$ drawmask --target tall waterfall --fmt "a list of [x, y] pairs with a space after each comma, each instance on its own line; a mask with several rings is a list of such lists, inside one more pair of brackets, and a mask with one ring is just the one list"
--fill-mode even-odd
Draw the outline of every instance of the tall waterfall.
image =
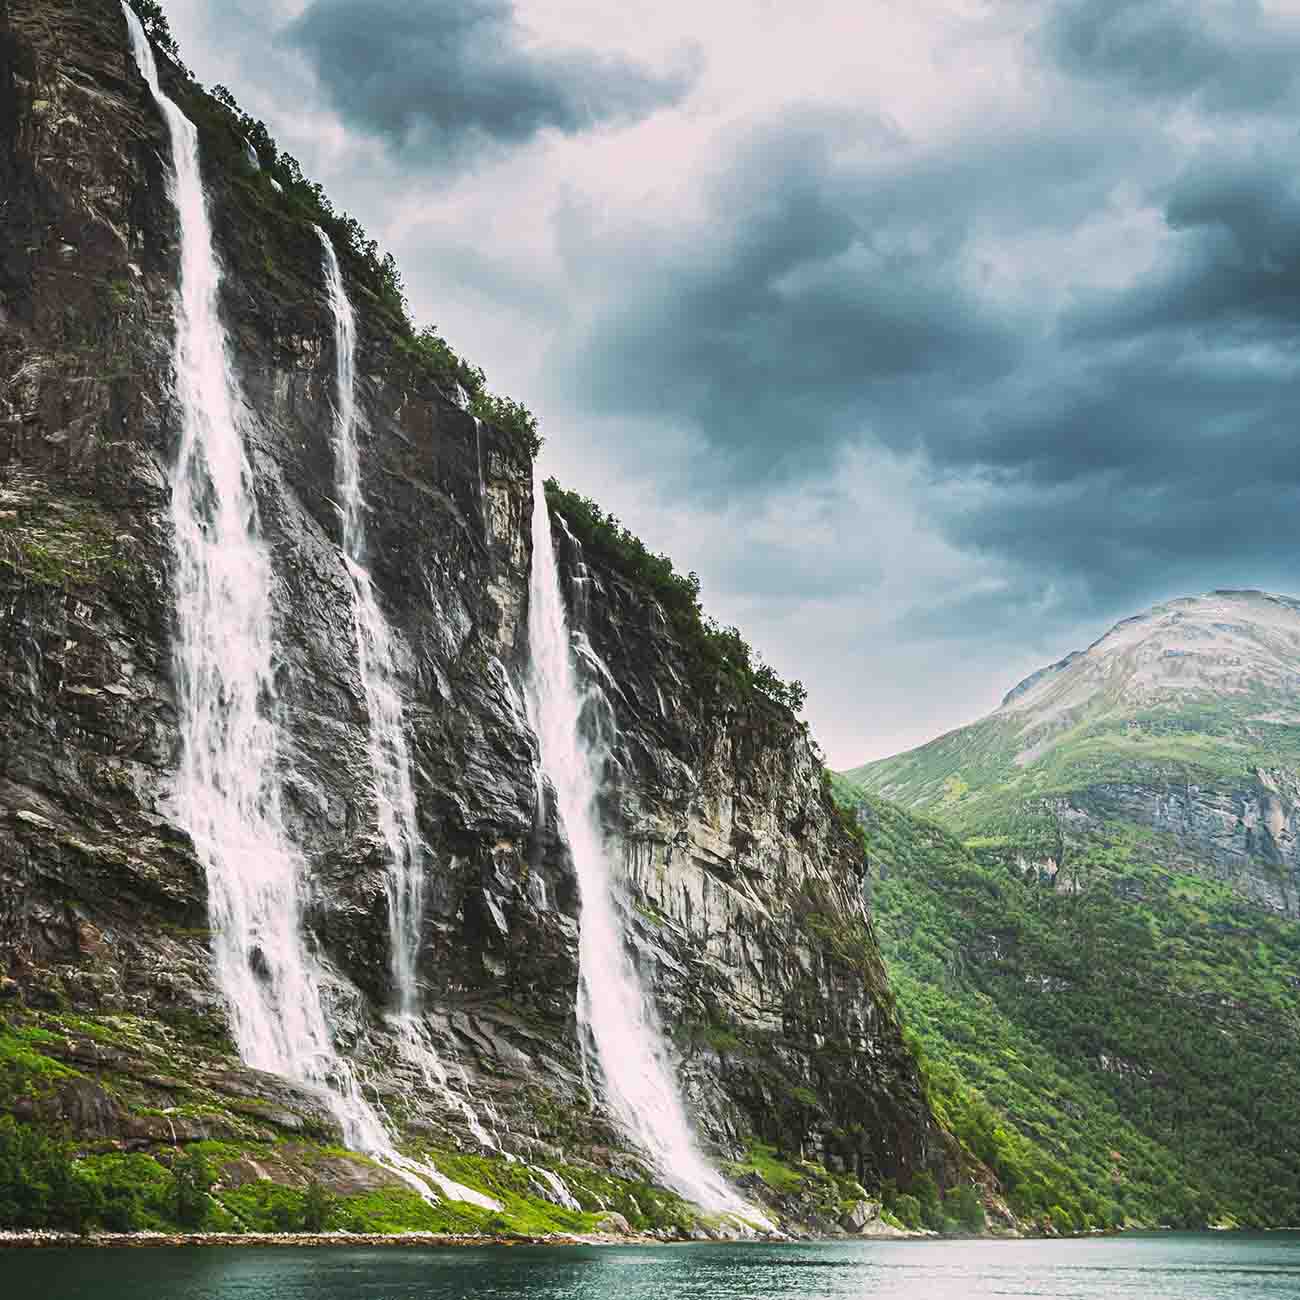
[[356, 325], [337, 255], [325, 230], [315, 228], [322, 247], [326, 287], [335, 325], [335, 394], [332, 438], [343, 556], [352, 585], [352, 614], [359, 669], [369, 720], [368, 745], [378, 823], [389, 859], [385, 879], [390, 931], [390, 966], [396, 1002], [395, 1026], [402, 1055], [419, 1070], [427, 1088], [438, 1091], [448, 1104], [458, 1108], [475, 1138], [485, 1146], [497, 1146], [468, 1102], [450, 1089], [446, 1071], [422, 1021], [417, 972], [424, 904], [425, 848], [419, 829], [403, 703], [398, 687], [393, 635], [379, 604], [366, 562], [365, 502], [361, 489], [355, 373]]
[[352, 611], [359, 667], [369, 719], [369, 753], [379, 826], [389, 857], [386, 885], [390, 927], [390, 965], [399, 1014], [416, 1014], [419, 1006], [416, 973], [424, 899], [423, 845], [418, 826], [403, 706], [397, 686], [392, 633], [380, 608], [366, 563], [366, 530], [356, 433], [355, 364], [355, 319], [333, 245], [323, 230], [317, 228], [323, 251], [327, 289], [335, 323], [336, 394], [333, 427], [336, 490], [341, 518], [343, 554], [353, 588]]
[[[597, 810], [600, 775], [613, 727], [613, 713], [598, 684], [579, 685], [557, 568], [541, 472], [535, 465], [529, 619], [531, 670], [527, 693], [528, 714], [539, 740], [542, 768], [555, 790], [558, 815], [573, 854], [581, 901], [578, 1016], [581, 1033], [592, 1043], [608, 1099], [621, 1125], [642, 1148], [661, 1177], [704, 1208], [761, 1220], [704, 1160], [692, 1136], [653, 1010], [628, 953], [624, 938], [626, 905], [613, 880]], [[584, 638], [583, 657], [605, 670]]]
[[182, 252], [173, 362], [182, 417], [179, 450], [171, 478], [171, 514], [175, 534], [177, 619], [176, 672], [182, 751], [175, 792], [177, 820], [189, 831], [206, 872], [216, 978], [227, 1000], [233, 1036], [245, 1063], [321, 1090], [337, 1117], [348, 1145], [372, 1154], [427, 1196], [431, 1180], [447, 1194], [500, 1207], [397, 1153], [383, 1123], [364, 1099], [354, 1070], [335, 1051], [321, 1002], [324, 973], [306, 949], [301, 932], [303, 863], [290, 841], [281, 816], [272, 632], [272, 573], [267, 549], [260, 537], [251, 470], [242, 445], [246, 409], [229, 360], [226, 336], [218, 314], [220, 278], [200, 169], [197, 130], [160, 88], [154, 54], [137, 16], [123, 0], [134, 58], [168, 126], [173, 156], [167, 184], [180, 226]]

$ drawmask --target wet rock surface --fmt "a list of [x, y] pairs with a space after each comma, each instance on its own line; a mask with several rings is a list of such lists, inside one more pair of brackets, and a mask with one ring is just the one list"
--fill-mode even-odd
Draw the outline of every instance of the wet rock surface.
[[[170, 363], [178, 243], [165, 188], [166, 131], [131, 61], [117, 0], [12, 0], [0, 5], [0, 975], [0, 1003], [151, 1023], [158, 1034], [105, 1047], [88, 1036], [51, 1050], [78, 1075], [55, 1089], [49, 1119], [126, 1145], [331, 1131], [321, 1099], [234, 1063], [209, 965], [205, 882], [192, 845], [169, 806], [177, 753], [168, 476], [179, 426]], [[554, 823], [537, 825], [536, 743], [523, 715], [532, 461], [522, 437], [477, 422], [402, 350], [402, 329], [383, 306], [358, 295], [360, 439], [370, 566], [397, 644], [429, 883], [419, 976], [450, 1091], [427, 1088], [399, 1058], [383, 1016], [391, 1001], [382, 847], [368, 774], [365, 704], [352, 639], [329, 442], [334, 336], [315, 234], [240, 152], [229, 158], [201, 135], [215, 235], [226, 273], [222, 304], [249, 410], [245, 435], [262, 529], [273, 557], [286, 821], [308, 864], [310, 941], [331, 973], [326, 995], [341, 1048], [365, 1061], [367, 1085], [404, 1130], [472, 1149], [482, 1143], [460, 1099], [468, 1099], [492, 1142], [519, 1154], [569, 1152], [607, 1167], [629, 1159], [585, 1085], [575, 1030], [578, 900], [571, 864]], [[679, 1055], [685, 1096], [716, 1155], [735, 1156], [755, 1134], [869, 1179], [898, 1176], [944, 1156], [901, 1034], [859, 888], [857, 850], [835, 821], [814, 748], [793, 717], [764, 703], [723, 711], [694, 696], [654, 602], [612, 574], [599, 574], [586, 609], [592, 641], [615, 675], [621, 738], [605, 811], [635, 902], [631, 939]], [[199, 1109], [141, 1118], [140, 1109], [170, 1109], [179, 1091]]]

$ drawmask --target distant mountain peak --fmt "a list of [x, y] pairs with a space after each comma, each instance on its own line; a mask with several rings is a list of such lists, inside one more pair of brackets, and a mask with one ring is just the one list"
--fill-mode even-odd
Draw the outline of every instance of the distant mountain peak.
[[1119, 622], [1089, 646], [1029, 676], [1005, 696], [998, 710], [1028, 715], [1074, 709], [1101, 693], [1116, 704], [1151, 705], [1197, 693], [1239, 696], [1248, 691], [1285, 692], [1293, 701], [1300, 690], [1300, 600], [1263, 591], [1225, 589], [1163, 602]]
[[870, 763], [846, 774], [868, 789], [911, 807], [926, 807], [975, 826], [983, 803], [1013, 789], [1022, 797], [1098, 782], [1126, 780], [1136, 772], [1165, 779], [1215, 779], [1226, 771], [1253, 783], [1255, 770], [1292, 765], [1300, 744], [1300, 599], [1253, 589], [1223, 589], [1163, 602], [1117, 623], [1084, 650], [1077, 650], [1020, 681], [990, 715], [905, 753]]

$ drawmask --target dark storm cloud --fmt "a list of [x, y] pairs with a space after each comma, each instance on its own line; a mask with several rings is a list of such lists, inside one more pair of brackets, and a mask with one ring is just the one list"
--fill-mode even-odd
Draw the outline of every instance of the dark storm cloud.
[[351, 126], [382, 136], [397, 146], [456, 156], [476, 144], [517, 145], [550, 128], [570, 135], [602, 123], [638, 120], [664, 106], [680, 102], [698, 77], [699, 59], [694, 49], [681, 52], [673, 69], [660, 75], [628, 59], [583, 49], [553, 49], [530, 46], [510, 0], [314, 0], [283, 35], [309, 57], [337, 111]]
[[1300, 188], [1292, 174], [1300, 158], [1294, 138], [1275, 140], [1244, 157], [1227, 152], [1205, 154], [1193, 161], [1170, 188], [1163, 211], [1171, 235], [1169, 264], [1121, 297], [1088, 304], [1066, 324], [1076, 338], [1145, 334], [1151, 331], [1214, 326], [1222, 342], [1272, 339], [1283, 343], [1293, 338], [1300, 321]]
[[[693, 462], [679, 489], [703, 502], [828, 474], [846, 445], [922, 455], [931, 479], [916, 499], [930, 524], [963, 551], [1001, 564], [1006, 584], [948, 607], [955, 625], [1017, 619], [1056, 584], [1070, 588], [1077, 608], [1124, 608], [1170, 589], [1289, 581], [1300, 497], [1300, 186], [1300, 152], [1289, 124], [1259, 120], [1249, 135], [1177, 163], [1159, 124], [1094, 119], [1091, 135], [1071, 128], [1069, 102], [1053, 118], [951, 139], [939, 152], [915, 150], [901, 134], [878, 123], [793, 115], [750, 136], [709, 188], [703, 219], [613, 239], [596, 252], [586, 226], [564, 236], [620, 293], [599, 313], [571, 365], [593, 406], [654, 417], [692, 432], [721, 469]], [[1070, 267], [1072, 291], [1058, 298], [1009, 291], [981, 268], [1043, 241], [1068, 259], [1071, 239], [1126, 185], [1159, 221], [1151, 258], [1116, 289], [1091, 288], [1086, 266]], [[926, 613], [928, 636], [948, 616], [942, 606]]]
[[569, 361], [573, 382], [596, 408], [675, 422], [734, 463], [735, 475], [766, 482], [821, 470], [844, 444], [869, 438], [901, 453], [923, 448], [939, 461], [1031, 464], [1051, 410], [1033, 413], [1033, 428], [1003, 427], [1008, 416], [989, 410], [989, 394], [1007, 404], [1044, 359], [1042, 308], [989, 290], [985, 234], [993, 228], [1003, 241], [1072, 225], [1102, 203], [1116, 180], [1115, 153], [1142, 160], [1146, 144], [1120, 125], [1099, 139], [1080, 134], [1068, 121], [1019, 124], [964, 135], [937, 152], [919, 149], [886, 123], [804, 109], [731, 142], [729, 165], [707, 185], [703, 217], [594, 239], [589, 214], [570, 211], [562, 220], [562, 239], [582, 274], [618, 287]]
[[1295, 18], [1271, 13], [1254, 0], [1064, 0], [1043, 27], [1046, 47], [1062, 68], [1080, 76], [1120, 84], [1139, 95], [1170, 99], [1195, 97], [1209, 111], [1244, 112], [1271, 110], [1295, 95], [1300, 74], [1300, 23]]
[[[904, 446], [916, 440], [917, 429], [880, 415], [901, 410], [923, 391], [932, 400], [994, 382], [1015, 367], [1023, 349], [1018, 321], [972, 289], [968, 239], [974, 212], [947, 202], [933, 160], [918, 157], [894, 131], [870, 117], [851, 121], [810, 111], [790, 115], [733, 143], [731, 163], [708, 187], [703, 218], [691, 224], [621, 233], [600, 249], [593, 247], [584, 213], [568, 213], [564, 238], [577, 262], [598, 259], [595, 276], [620, 286], [571, 361], [574, 378], [597, 408], [671, 420], [692, 428], [717, 450], [738, 456], [737, 473], [766, 479], [792, 454], [809, 469], [870, 424], [881, 439]], [[990, 177], [985, 194], [1001, 196], [1000, 182]], [[1066, 156], [1058, 164], [1063, 175], [1076, 160]]]

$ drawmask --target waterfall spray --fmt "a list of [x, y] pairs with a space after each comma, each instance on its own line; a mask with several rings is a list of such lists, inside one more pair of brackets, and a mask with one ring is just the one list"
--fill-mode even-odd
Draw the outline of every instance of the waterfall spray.
[[371, 1153], [426, 1197], [432, 1180], [447, 1194], [500, 1207], [399, 1154], [376, 1112], [364, 1099], [354, 1070], [335, 1051], [322, 1006], [323, 971], [307, 951], [301, 929], [303, 865], [283, 825], [277, 765], [280, 741], [273, 703], [272, 573], [267, 549], [259, 534], [252, 470], [242, 446], [246, 409], [231, 366], [218, 308], [220, 276], [200, 170], [197, 130], [160, 86], [153, 50], [134, 11], [123, 2], [133, 55], [169, 130], [173, 158], [167, 181], [181, 231], [181, 265], [174, 350], [177, 393], [182, 417], [178, 455], [171, 476], [171, 513], [175, 536], [177, 621], [175, 656], [181, 753], [175, 791], [176, 820], [190, 832], [207, 878], [216, 978], [227, 1002], [234, 1039], [245, 1063], [317, 1089], [329, 1103], [350, 1146]]
[[[642, 1148], [661, 1177], [704, 1208], [766, 1222], [732, 1190], [702, 1156], [692, 1136], [655, 1015], [624, 943], [627, 906], [612, 877], [597, 809], [600, 775], [613, 731], [613, 713], [597, 680], [579, 685], [559, 578], [541, 472], [535, 465], [529, 619], [531, 669], [527, 694], [528, 714], [539, 740], [542, 768], [554, 788], [558, 815], [573, 855], [581, 899], [578, 1012], [580, 1031], [594, 1048], [596, 1065], [611, 1107], [626, 1132]], [[582, 659], [593, 667], [595, 676], [609, 679], [608, 671], [580, 632]]]

